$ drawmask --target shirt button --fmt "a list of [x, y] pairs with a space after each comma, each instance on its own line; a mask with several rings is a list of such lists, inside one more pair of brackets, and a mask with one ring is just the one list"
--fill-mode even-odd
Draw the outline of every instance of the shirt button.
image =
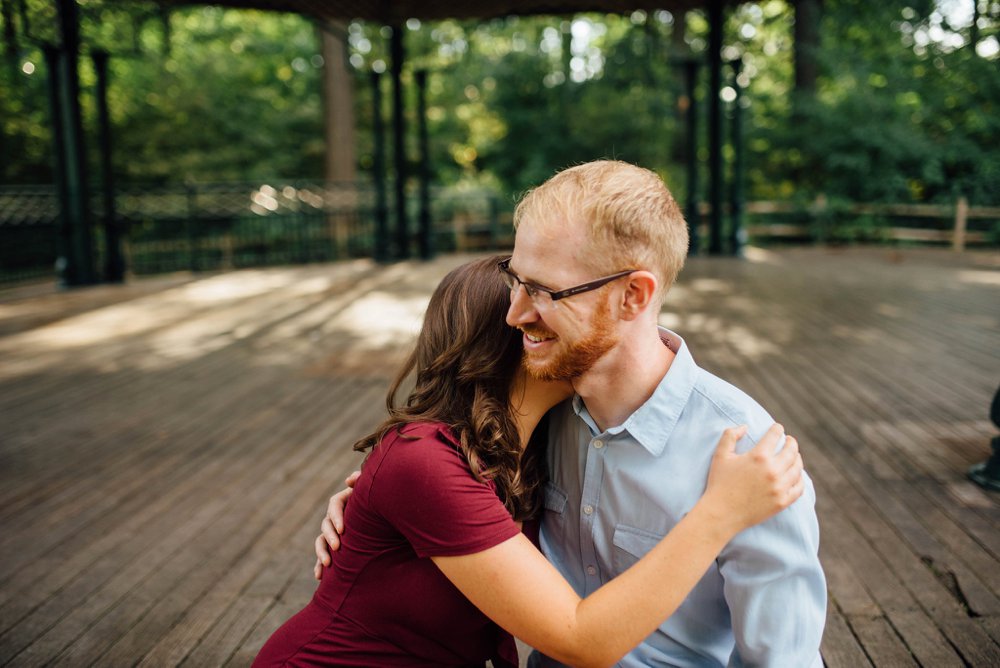
[[594, 448], [598, 449], [602, 448], [604, 445], [603, 441], [602, 441], [598, 439], [593, 442]]
[[583, 510], [586, 515], [590, 515], [592, 514], [594, 510], [592, 506], [588, 505], [583, 508]]
[[597, 574], [596, 573], [596, 569], [593, 565], [589, 565], [586, 569], [587, 573], [592, 576]]

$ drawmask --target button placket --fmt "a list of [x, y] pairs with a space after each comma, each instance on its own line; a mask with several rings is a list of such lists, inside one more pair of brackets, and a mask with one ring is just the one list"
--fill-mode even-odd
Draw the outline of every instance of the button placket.
[[585, 458], [583, 485], [579, 510], [581, 560], [586, 581], [586, 593], [591, 593], [600, 587], [602, 583], [598, 567], [599, 559], [595, 543], [595, 523], [598, 514], [602, 480], [604, 476], [606, 446], [607, 442], [605, 438], [595, 438], [591, 432], [590, 445], [594, 446], [581, 451]]

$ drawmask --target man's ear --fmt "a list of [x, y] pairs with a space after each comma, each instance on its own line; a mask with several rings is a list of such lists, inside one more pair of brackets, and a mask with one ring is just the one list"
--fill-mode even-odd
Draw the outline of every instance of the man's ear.
[[651, 305], [658, 286], [656, 277], [649, 271], [640, 270], [629, 274], [624, 280], [626, 288], [622, 296], [620, 314], [623, 320], [634, 320], [647, 310]]

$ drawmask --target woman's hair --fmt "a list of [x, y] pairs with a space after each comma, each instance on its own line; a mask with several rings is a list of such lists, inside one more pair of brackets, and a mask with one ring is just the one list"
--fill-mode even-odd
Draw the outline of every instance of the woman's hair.
[[[459, 443], [461, 452], [477, 480], [493, 480], [499, 497], [516, 521], [535, 516], [540, 504], [540, 489], [545, 477], [543, 452], [531, 447], [522, 456], [520, 438], [509, 400], [512, 384], [520, 365], [522, 350], [520, 333], [504, 323], [509, 304], [509, 288], [504, 284], [497, 268], [499, 256], [465, 263], [445, 276], [431, 297], [415, 347], [390, 387], [386, 401], [389, 416], [374, 432], [355, 443], [354, 450], [363, 451], [375, 446], [391, 430], [412, 422], [440, 422], [449, 426]], [[411, 373], [415, 373], [415, 384], [404, 404], [396, 406], [396, 394]]]

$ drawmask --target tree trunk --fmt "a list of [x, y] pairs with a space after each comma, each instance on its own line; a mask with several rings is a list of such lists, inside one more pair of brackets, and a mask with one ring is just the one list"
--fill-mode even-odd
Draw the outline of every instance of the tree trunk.
[[795, 91], [800, 96], [811, 97], [815, 92], [818, 73], [817, 56], [820, 46], [821, 0], [795, 0], [794, 45]]
[[324, 115], [326, 147], [325, 178], [328, 182], [353, 182], [356, 178], [355, 120], [354, 115], [353, 83], [347, 58], [346, 23], [335, 22], [320, 30], [324, 65], [323, 71]]

